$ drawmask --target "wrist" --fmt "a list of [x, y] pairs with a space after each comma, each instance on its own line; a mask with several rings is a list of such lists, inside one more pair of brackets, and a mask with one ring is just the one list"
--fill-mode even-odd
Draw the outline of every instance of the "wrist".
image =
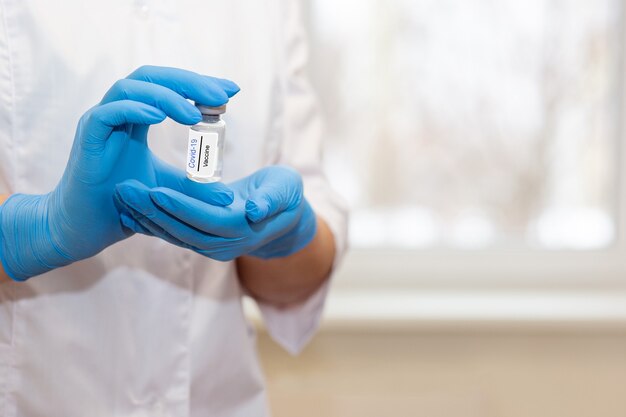
[[313, 240], [303, 249], [286, 257], [271, 259], [259, 259], [258, 257], [246, 256], [237, 259], [237, 267], [241, 284], [252, 297], [261, 302], [272, 304], [281, 308], [297, 304], [305, 300], [317, 291], [329, 277], [335, 257], [335, 247], [334, 238], [327, 224], [322, 218], [316, 217], [317, 228]]
[[58, 251], [50, 238], [48, 218], [48, 194], [40, 195], [15, 194], [9, 197], [0, 207], [0, 260], [7, 275], [15, 281], [24, 281], [30, 277], [44, 273], [57, 267], [69, 264], [71, 260]]

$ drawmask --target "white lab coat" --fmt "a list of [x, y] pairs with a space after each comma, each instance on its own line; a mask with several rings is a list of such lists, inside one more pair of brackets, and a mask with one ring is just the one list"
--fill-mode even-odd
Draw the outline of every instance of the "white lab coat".
[[[64, 170], [79, 116], [99, 101], [110, 85], [142, 64], [174, 66], [235, 80], [243, 90], [230, 102], [226, 117], [228, 128], [225, 156], [225, 182], [244, 176], [268, 164], [285, 163], [298, 168], [305, 178], [305, 193], [315, 209], [331, 225], [340, 255], [345, 243], [345, 212], [336, 195], [331, 192], [319, 169], [321, 145], [319, 118], [302, 70], [307, 58], [296, 0], [219, 1], [167, 0], [50, 1], [46, 0], [1, 0], [0, 5], [0, 193], [45, 193], [54, 188]], [[233, 263], [218, 263], [155, 238], [138, 235], [112, 246], [95, 257], [20, 283], [0, 284], [0, 417], [223, 416], [263, 416], [268, 414], [263, 379], [255, 353], [254, 337], [245, 320], [241, 304], [242, 292]], [[304, 304], [285, 311], [260, 306], [272, 337], [292, 352], [298, 351], [316, 329], [326, 291], [324, 287]], [[187, 128], [168, 121], [150, 130], [150, 145], [160, 157], [184, 169]]]

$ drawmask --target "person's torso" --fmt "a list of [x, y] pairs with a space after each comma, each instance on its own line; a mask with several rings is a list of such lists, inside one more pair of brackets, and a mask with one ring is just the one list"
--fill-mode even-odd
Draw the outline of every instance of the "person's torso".
[[[262, 379], [240, 304], [241, 293], [233, 263], [217, 263], [154, 238], [134, 236], [90, 259], [21, 283], [0, 284], [0, 417], [61, 416], [263, 416], [266, 410]], [[71, 147], [77, 121], [86, 110], [97, 103], [114, 82], [142, 64], [178, 67], [235, 80], [243, 89], [228, 106], [224, 173], [226, 181], [243, 176], [275, 160], [279, 141], [272, 116], [278, 69], [277, 5], [272, 1], [118, 0], [103, 2], [28, 0], [5, 0], [1, 4], [0, 40], [0, 193], [44, 193], [52, 190], [62, 175]], [[168, 121], [150, 130], [150, 146], [159, 157], [184, 169], [187, 128]]]

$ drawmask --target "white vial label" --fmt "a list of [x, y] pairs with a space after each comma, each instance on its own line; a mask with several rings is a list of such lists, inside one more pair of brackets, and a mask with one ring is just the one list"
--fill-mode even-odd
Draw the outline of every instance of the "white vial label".
[[210, 179], [214, 177], [217, 168], [218, 154], [218, 143], [219, 135], [215, 132], [201, 132], [193, 130], [189, 130], [188, 154], [187, 165], [187, 172], [191, 178]]

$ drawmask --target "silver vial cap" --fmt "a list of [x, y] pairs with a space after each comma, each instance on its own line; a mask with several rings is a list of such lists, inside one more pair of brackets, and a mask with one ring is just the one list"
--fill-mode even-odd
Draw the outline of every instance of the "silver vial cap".
[[213, 107], [200, 104], [196, 103], [195, 105], [200, 111], [203, 115], [220, 115], [226, 112], [226, 106], [225, 104], [221, 106], [217, 107]]

